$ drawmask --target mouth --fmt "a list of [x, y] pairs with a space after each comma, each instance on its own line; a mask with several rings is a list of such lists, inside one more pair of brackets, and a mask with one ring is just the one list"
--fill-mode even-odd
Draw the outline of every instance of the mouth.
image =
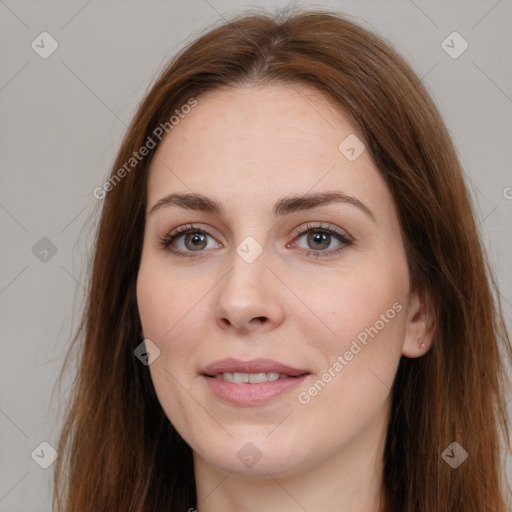
[[220, 373], [213, 376], [214, 377], [231, 383], [240, 384], [248, 383], [249, 384], [257, 384], [265, 382], [274, 381], [281, 379], [296, 378], [289, 375], [276, 372], [260, 372], [256, 373], [230, 372]]
[[227, 358], [213, 363], [207, 366], [201, 373], [208, 377], [212, 377], [239, 384], [248, 383], [258, 383], [282, 379], [298, 377], [310, 373], [308, 370], [290, 366], [271, 359], [257, 359], [246, 361], [239, 360], [232, 358]]
[[261, 404], [290, 391], [304, 381], [310, 373], [307, 369], [289, 366], [270, 359], [259, 359], [248, 361], [243, 361], [231, 358], [215, 362], [204, 369], [201, 374], [209, 389], [216, 397], [239, 406], [248, 406]]

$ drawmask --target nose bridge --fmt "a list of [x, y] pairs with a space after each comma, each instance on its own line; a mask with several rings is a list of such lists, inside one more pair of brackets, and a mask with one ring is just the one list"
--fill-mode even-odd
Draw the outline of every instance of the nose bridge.
[[242, 289], [236, 291], [239, 293], [245, 287], [259, 293], [264, 293], [263, 287], [266, 274], [269, 272], [266, 266], [270, 263], [269, 259], [270, 255], [268, 250], [263, 248], [266, 242], [266, 235], [263, 231], [258, 231], [257, 238], [251, 235], [247, 235], [238, 242], [230, 253], [229, 262], [231, 269], [227, 277], [230, 285], [237, 288], [241, 285]]
[[224, 292], [229, 296], [236, 297], [239, 302], [243, 301], [256, 303], [268, 294], [267, 290], [269, 273], [267, 268], [268, 258], [262, 252], [256, 256], [254, 252], [254, 248], [249, 244], [248, 248], [246, 242], [242, 242], [236, 249], [231, 256], [230, 263], [231, 269], [227, 275], [224, 285]]
[[276, 324], [282, 320], [282, 306], [273, 273], [267, 268], [269, 256], [255, 240], [247, 236], [232, 252], [229, 263], [230, 269], [218, 288], [214, 310], [215, 319], [223, 326], [229, 325], [233, 327], [242, 329], [247, 328], [255, 321]]

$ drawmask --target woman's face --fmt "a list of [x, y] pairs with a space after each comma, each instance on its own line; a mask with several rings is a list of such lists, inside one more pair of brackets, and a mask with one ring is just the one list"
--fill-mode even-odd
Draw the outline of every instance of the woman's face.
[[322, 463], [357, 464], [365, 452], [375, 454], [383, 449], [392, 384], [401, 354], [416, 356], [420, 303], [409, 292], [408, 268], [393, 199], [354, 126], [319, 93], [306, 87], [276, 85], [218, 91], [197, 98], [198, 105], [174, 127], [158, 148], [151, 165], [148, 187], [146, 228], [136, 294], [145, 338], [155, 344], [161, 353], [148, 367], [162, 408], [179, 433], [193, 449], [196, 463], [241, 474], [284, 476], [301, 473]]

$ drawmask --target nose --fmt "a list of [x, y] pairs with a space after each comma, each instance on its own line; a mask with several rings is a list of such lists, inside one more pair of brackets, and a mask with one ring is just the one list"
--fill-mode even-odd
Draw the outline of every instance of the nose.
[[251, 263], [246, 262], [235, 252], [232, 257], [232, 266], [230, 270], [215, 289], [216, 296], [214, 300], [213, 311], [215, 322], [221, 329], [240, 334], [246, 334], [258, 329], [265, 331], [271, 330], [282, 324], [284, 317], [284, 303], [282, 299], [282, 284], [275, 278], [275, 274], [267, 266], [267, 261], [264, 253]]

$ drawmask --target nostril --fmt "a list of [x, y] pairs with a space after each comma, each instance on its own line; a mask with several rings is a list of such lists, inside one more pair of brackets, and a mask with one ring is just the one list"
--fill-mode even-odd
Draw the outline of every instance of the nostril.
[[255, 327], [257, 323], [259, 325], [264, 325], [268, 323], [269, 319], [267, 316], [262, 316], [252, 317], [247, 324], [247, 320], [244, 322], [241, 321], [238, 326], [238, 322], [230, 320], [229, 318], [224, 316], [219, 318], [219, 320], [224, 326], [229, 327], [236, 327], [243, 330], [247, 330]]

